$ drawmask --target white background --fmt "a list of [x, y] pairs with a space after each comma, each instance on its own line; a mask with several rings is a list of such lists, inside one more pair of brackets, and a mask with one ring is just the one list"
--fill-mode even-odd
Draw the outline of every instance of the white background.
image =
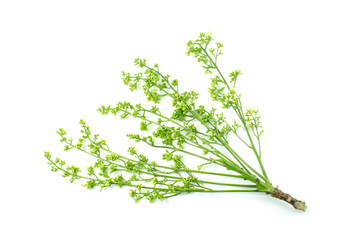
[[[331, 238], [360, 239], [361, 206], [361, 110], [362, 18], [360, 1], [177, 1], [31, 1], [13, 1], [0, 2], [0, 66], [1, 142], [0, 239], [13, 239], [256, 239], [269, 238], [288, 239]], [[77, 134], [79, 119], [84, 119], [116, 149], [122, 151], [132, 144], [124, 135], [135, 127], [132, 121], [122, 121], [111, 116], [101, 116], [96, 110], [100, 104], [112, 104], [120, 100], [139, 101], [121, 84], [120, 70], [133, 70], [132, 62], [135, 57], [147, 58], [152, 62], [158, 62], [163, 70], [177, 78], [184, 89], [206, 90], [209, 81], [194, 58], [185, 56], [186, 42], [197, 37], [200, 31], [212, 32], [216, 40], [224, 43], [225, 49], [220, 64], [225, 73], [240, 68], [243, 73], [239, 86], [246, 106], [260, 109], [265, 133], [263, 137], [264, 163], [270, 179], [282, 189], [307, 202], [307, 212], [298, 212], [286, 204], [263, 194], [190, 194], [151, 204], [145, 201], [135, 204], [125, 190], [116, 189], [88, 191], [79, 184], [73, 184], [50, 171], [43, 154], [45, 149], [70, 161], [79, 155], [72, 152], [64, 153], [55, 132], [60, 126]]]

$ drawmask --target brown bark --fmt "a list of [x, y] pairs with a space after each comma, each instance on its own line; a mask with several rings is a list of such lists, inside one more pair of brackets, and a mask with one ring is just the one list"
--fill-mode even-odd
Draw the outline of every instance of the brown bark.
[[277, 188], [274, 188], [272, 192], [271, 193], [272, 196], [274, 197], [282, 200], [285, 201], [290, 204], [296, 209], [300, 210], [305, 211], [307, 207], [304, 201], [301, 201], [294, 198], [290, 195], [286, 193], [283, 192]]

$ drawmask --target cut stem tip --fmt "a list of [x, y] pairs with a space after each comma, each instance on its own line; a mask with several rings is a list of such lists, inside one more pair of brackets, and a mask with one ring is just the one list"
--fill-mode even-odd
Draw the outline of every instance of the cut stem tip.
[[280, 199], [292, 205], [295, 209], [304, 211], [308, 208], [307, 207], [304, 201], [299, 200], [294, 198], [290, 195], [286, 193], [283, 192], [277, 188], [274, 188], [271, 193], [272, 196], [276, 198]]

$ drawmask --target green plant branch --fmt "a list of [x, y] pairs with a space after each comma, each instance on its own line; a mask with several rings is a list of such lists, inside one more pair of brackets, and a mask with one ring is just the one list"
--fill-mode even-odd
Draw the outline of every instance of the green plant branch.
[[[91, 156], [94, 164], [87, 167], [88, 177], [80, 174], [82, 170], [78, 167], [69, 165], [57, 157], [54, 161], [48, 151], [44, 153], [53, 172], [61, 171], [63, 177], [70, 178], [71, 182], [78, 180], [84, 181], [83, 186], [90, 188], [99, 187], [103, 189], [111, 186], [126, 187], [130, 188], [130, 195], [136, 202], [144, 198], [152, 202], [176, 196], [182, 193], [200, 192], [211, 193], [234, 192], [263, 192], [288, 203], [298, 210], [306, 210], [305, 202], [296, 199], [273, 186], [268, 177], [261, 158], [261, 135], [263, 131], [258, 110], [248, 109], [244, 112], [240, 94], [235, 91], [236, 83], [241, 71], [237, 70], [230, 72], [228, 80], [223, 74], [218, 66], [219, 58], [223, 53], [221, 43], [211, 44], [213, 40], [211, 34], [201, 33], [198, 39], [187, 43], [187, 55], [195, 57], [207, 74], [215, 73], [211, 79], [209, 91], [212, 100], [220, 102], [223, 109], [232, 111], [236, 116], [237, 120], [232, 124], [227, 121], [226, 117], [215, 108], [208, 110], [203, 105], [197, 105], [198, 93], [191, 91], [180, 92], [179, 84], [177, 79], [172, 79], [170, 75], [162, 74], [157, 64], [152, 67], [146, 64], [146, 60], [137, 58], [134, 64], [144, 70], [133, 75], [122, 71], [122, 79], [124, 83], [131, 91], [142, 90], [147, 100], [156, 104], [147, 110], [141, 104], [133, 105], [129, 102], [119, 102], [116, 107], [102, 106], [97, 110], [103, 114], [111, 113], [124, 119], [130, 116], [140, 120], [140, 131], [148, 131], [154, 129], [150, 135], [129, 134], [128, 137], [138, 142], [146, 143], [149, 147], [166, 151], [155, 161], [151, 161], [144, 155], [139, 153], [135, 147], [129, 147], [128, 151], [131, 157], [121, 155], [112, 150], [103, 139], [99, 139], [99, 135], [91, 133], [90, 129], [83, 120], [80, 121], [82, 136], [76, 141], [71, 138], [66, 137], [66, 133], [62, 128], [57, 132], [61, 138], [61, 142], [65, 143], [64, 150], [76, 149]], [[161, 113], [157, 105], [164, 104], [163, 98], [169, 98], [172, 104], [167, 108], [173, 111], [169, 117]], [[195, 169], [189, 169], [183, 158], [191, 156], [200, 160], [202, 164]], [[252, 151], [257, 159], [260, 169], [255, 169], [247, 160], [243, 151]], [[202, 170], [205, 165], [221, 167], [237, 174], [222, 173], [211, 170], [207, 171]], [[218, 176], [225, 180], [221, 181], [204, 179], [207, 177]], [[239, 143], [246, 146], [240, 153], [236, 151]], [[237, 133], [243, 129], [247, 134], [243, 137]], [[230, 139], [231, 134], [238, 139], [236, 143]], [[158, 162], [162, 160], [170, 163], [166, 166]], [[232, 178], [241, 182], [228, 182]]]

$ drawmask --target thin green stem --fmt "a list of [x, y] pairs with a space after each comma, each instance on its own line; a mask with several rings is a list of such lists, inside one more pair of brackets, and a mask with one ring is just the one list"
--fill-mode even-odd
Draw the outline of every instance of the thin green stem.
[[[49, 158], [48, 157], [48, 161], [49, 161], [59, 170], [64, 172], [65, 173], [69, 174], [69, 176], [72, 176], [72, 173], [60, 167], [53, 161]], [[98, 181], [102, 181], [97, 178], [98, 179], [96, 179], [83, 176], [77, 174], [76, 176], [80, 178], [91, 180]]]
[[[238, 99], [240, 104], [240, 105], [236, 103], [236, 106], [238, 107], [233, 106], [234, 111], [235, 111], [242, 122], [246, 131], [252, 148], [254, 153], [256, 156], [261, 169], [263, 174], [263, 179], [267, 182], [269, 183], [269, 179], [268, 178], [262, 162], [260, 157], [256, 149], [253, 141], [251, 137], [244, 117], [243, 117], [241, 104], [240, 99]], [[222, 80], [223, 80], [224, 84], [228, 89], [230, 92], [230, 88], [226, 80], [220, 70], [216, 64], [210, 56], [205, 48], [204, 48], [199, 44], [198, 44], [203, 51], [206, 55], [212, 64], [213, 66], [217, 71]], [[257, 175], [260, 176], [260, 174]]]
[[[219, 173], [215, 172], [201, 171], [189, 169], [177, 169], [170, 167], [157, 164], [148, 163], [146, 162], [142, 162], [142, 164], [155, 167], [160, 168], [177, 171], [188, 172], [204, 174], [212, 175], [229, 177], [238, 178], [244, 178], [240, 175], [238, 175]], [[94, 157], [101, 159], [109, 163], [114, 163], [110, 161], [100, 157], [100, 156], [90, 153], [89, 152], [84, 150], [85, 149], [78, 148], [73, 144], [68, 141], [64, 142], [76, 149]], [[107, 152], [118, 156], [119, 157], [132, 162], [139, 162], [138, 160], [132, 159], [119, 154], [102, 147], [99, 147], [103, 150]], [[88, 140], [94, 143], [89, 137]], [[118, 164], [117, 164], [118, 166], [122, 167], [124, 167]]]

